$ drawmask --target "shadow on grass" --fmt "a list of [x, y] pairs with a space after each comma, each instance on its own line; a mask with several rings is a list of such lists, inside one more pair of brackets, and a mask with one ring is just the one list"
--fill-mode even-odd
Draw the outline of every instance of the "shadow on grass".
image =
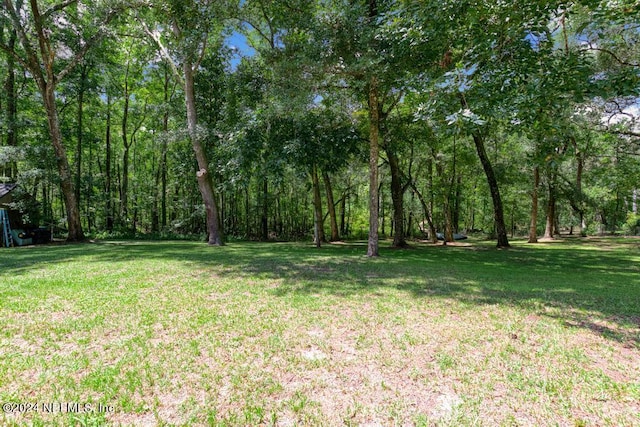
[[419, 245], [410, 250], [403, 251], [381, 248], [382, 258], [370, 259], [365, 256], [366, 244], [357, 242], [340, 245], [328, 245], [318, 250], [310, 245], [287, 243], [234, 243], [222, 248], [191, 242], [102, 242], [93, 244], [61, 245], [0, 250], [0, 275], [26, 274], [44, 264], [74, 262], [133, 263], [146, 259], [179, 261], [189, 268], [209, 271], [220, 277], [251, 279], [275, 279], [279, 282], [270, 292], [281, 297], [292, 295], [329, 295], [341, 297], [376, 296], [390, 290], [400, 290], [418, 298], [453, 298], [469, 304], [483, 305], [508, 304], [560, 318], [569, 326], [589, 329], [605, 337], [640, 348], [640, 270], [638, 241], [622, 242], [573, 242], [536, 245], [519, 245], [509, 250], [497, 250], [478, 242], [468, 247]]

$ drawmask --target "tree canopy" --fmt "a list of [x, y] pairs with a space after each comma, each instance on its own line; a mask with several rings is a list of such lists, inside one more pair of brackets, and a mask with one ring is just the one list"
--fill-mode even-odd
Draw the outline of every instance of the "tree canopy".
[[0, 16], [0, 165], [4, 181], [19, 183], [39, 207], [38, 224], [24, 210], [24, 225], [49, 226], [69, 240], [82, 240], [87, 235], [205, 235], [208, 244], [219, 245], [228, 239], [314, 239], [315, 243], [343, 238], [368, 239], [368, 256], [378, 256], [378, 238], [393, 237], [393, 246], [404, 247], [411, 238], [449, 241], [463, 233], [484, 233], [504, 248], [516, 236], [555, 238], [561, 233], [639, 233], [638, 201], [640, 169], [640, 15], [634, 1], [421, 1], [205, 0], [177, 1], [102, 1], [3, 0]]

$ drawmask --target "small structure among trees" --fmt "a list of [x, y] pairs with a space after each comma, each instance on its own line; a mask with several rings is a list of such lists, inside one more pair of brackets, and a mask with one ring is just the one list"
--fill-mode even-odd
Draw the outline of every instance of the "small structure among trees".
[[38, 227], [37, 223], [39, 216], [38, 210], [34, 203], [34, 199], [28, 193], [21, 193], [18, 185], [14, 183], [0, 183], [0, 238], [2, 246], [7, 247], [14, 245], [18, 246], [50, 242], [52, 235], [50, 230]]

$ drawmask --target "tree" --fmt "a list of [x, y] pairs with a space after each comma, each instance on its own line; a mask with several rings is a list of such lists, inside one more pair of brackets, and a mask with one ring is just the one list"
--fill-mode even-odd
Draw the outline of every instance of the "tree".
[[56, 96], [56, 87], [83, 59], [91, 48], [97, 44], [106, 34], [109, 23], [123, 10], [123, 6], [115, 2], [103, 7], [96, 7], [89, 12], [84, 10], [73, 1], [51, 4], [44, 11], [37, 0], [29, 0], [29, 7], [22, 7], [21, 1], [3, 0], [4, 7], [0, 14], [0, 18], [17, 32], [20, 49], [0, 41], [0, 48], [13, 58], [27, 70], [37, 85], [46, 113], [49, 132], [55, 155], [66, 210], [69, 242], [85, 239], [81, 223], [78, 203], [65, 146], [61, 133]]
[[155, 12], [158, 21], [151, 24], [148, 17], [138, 17], [146, 33], [157, 44], [160, 55], [170, 64], [174, 76], [184, 90], [188, 132], [196, 158], [198, 169], [196, 173], [198, 185], [205, 207], [208, 238], [208, 245], [223, 245], [223, 239], [213, 182], [212, 172], [204, 143], [205, 135], [203, 127], [199, 125], [195, 88], [195, 76], [202, 60], [206, 54], [211, 37], [219, 37], [221, 33], [221, 17], [225, 7], [221, 2], [193, 0], [189, 2], [169, 1], [157, 4]]

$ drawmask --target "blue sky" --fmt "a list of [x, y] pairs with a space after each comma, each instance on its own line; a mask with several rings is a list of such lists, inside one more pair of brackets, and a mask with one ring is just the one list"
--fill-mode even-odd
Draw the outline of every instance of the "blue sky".
[[226, 40], [228, 46], [235, 50], [235, 52], [231, 58], [231, 66], [234, 71], [240, 62], [242, 57], [251, 56], [255, 55], [256, 51], [249, 45], [247, 40], [245, 36], [238, 32], [234, 31]]

